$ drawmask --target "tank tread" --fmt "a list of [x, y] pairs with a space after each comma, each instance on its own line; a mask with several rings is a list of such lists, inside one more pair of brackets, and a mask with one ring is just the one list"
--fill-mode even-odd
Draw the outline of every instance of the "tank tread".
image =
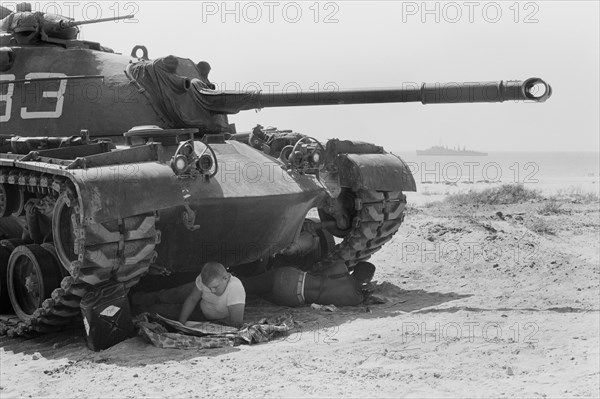
[[351, 268], [358, 263], [367, 260], [386, 243], [390, 241], [399, 228], [404, 219], [404, 211], [406, 204], [406, 197], [401, 191], [387, 192], [364, 190], [355, 191], [356, 198], [355, 207], [357, 211], [352, 223], [351, 229], [341, 242], [336, 245], [329, 254], [326, 260], [333, 262], [344, 261], [347, 267]]
[[[58, 261], [67, 272], [60, 281], [60, 287], [53, 290], [50, 297], [44, 300], [41, 307], [34, 311], [32, 317], [10, 326], [3, 332], [10, 336], [19, 336], [56, 331], [81, 319], [80, 304], [81, 298], [96, 285], [111, 281], [122, 282], [127, 290], [138, 283], [140, 279], [147, 271], [156, 258], [155, 246], [160, 240], [160, 231], [155, 228], [157, 214], [153, 213], [134, 216], [99, 224], [83, 225], [79, 223], [81, 210], [69, 180], [63, 176], [55, 176], [45, 173], [22, 171], [4, 167], [0, 169], [0, 183], [20, 185], [25, 185], [28, 191], [54, 195], [57, 199], [56, 207], [61, 202], [70, 208], [72, 212], [71, 222], [74, 236], [72, 253], [77, 258], [68, 265]], [[56, 256], [44, 243], [46, 250]]]

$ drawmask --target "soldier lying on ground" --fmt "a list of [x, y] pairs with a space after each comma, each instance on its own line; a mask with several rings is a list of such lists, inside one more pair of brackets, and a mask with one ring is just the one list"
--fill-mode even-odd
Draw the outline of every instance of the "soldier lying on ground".
[[[326, 266], [327, 274], [308, 273], [294, 267], [281, 267], [256, 276], [237, 278], [228, 274], [222, 264], [210, 262], [204, 266], [200, 275], [194, 282], [173, 288], [147, 293], [136, 293], [132, 295], [132, 305], [139, 311], [148, 311], [158, 313], [165, 317], [184, 323], [188, 320], [203, 321], [207, 320], [221, 322], [225, 324], [238, 327], [242, 324], [246, 293], [262, 296], [278, 305], [294, 307], [314, 303], [326, 305], [351, 306], [360, 304], [364, 299], [362, 287], [373, 279], [375, 266], [367, 262], [361, 262], [355, 266], [352, 274], [348, 273], [346, 266], [342, 263]], [[215, 278], [212, 269], [219, 270]], [[200, 310], [196, 305], [200, 301]]]
[[184, 324], [189, 320], [219, 322], [230, 326], [239, 327], [243, 324], [246, 294], [243, 286], [239, 279], [228, 273], [222, 264], [215, 262], [207, 262], [194, 282], [173, 288], [154, 292], [133, 294], [131, 300], [133, 307], [138, 310], [158, 313], [165, 317], [176, 320]]
[[362, 303], [363, 297], [362, 287], [373, 279], [375, 266], [368, 262], [361, 262], [356, 265], [352, 274], [348, 273], [346, 266], [342, 263], [333, 265], [328, 265], [325, 269], [329, 272], [325, 274], [316, 274], [304, 272], [294, 267], [281, 267], [256, 276], [248, 277], [241, 277], [240, 279], [247, 293], [260, 295], [279, 305], [288, 306], [299, 306], [314, 303], [325, 305], [352, 306]]

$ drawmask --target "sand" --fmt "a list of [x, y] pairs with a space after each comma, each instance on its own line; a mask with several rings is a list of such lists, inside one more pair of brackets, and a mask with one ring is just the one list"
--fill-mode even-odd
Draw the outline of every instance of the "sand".
[[[131, 338], [107, 350], [95, 353], [87, 349], [80, 331], [68, 331], [27, 340], [0, 337], [0, 397], [284, 397], [597, 397], [600, 391], [599, 242], [600, 221], [599, 204], [562, 199], [558, 213], [543, 215], [537, 212], [547, 201], [512, 205], [471, 207], [452, 206], [436, 203], [409, 207], [405, 223], [392, 241], [371, 259], [376, 266], [377, 294], [389, 300], [384, 304], [341, 308], [335, 313], [312, 310], [308, 307], [290, 310], [298, 324], [297, 330], [285, 338], [265, 344], [196, 351], [155, 348], [139, 337]], [[249, 305], [246, 319], [253, 320], [286, 310], [255, 299]]]

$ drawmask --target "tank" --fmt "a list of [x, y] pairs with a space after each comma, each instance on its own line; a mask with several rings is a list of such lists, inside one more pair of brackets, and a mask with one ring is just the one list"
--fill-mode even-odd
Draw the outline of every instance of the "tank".
[[0, 61], [0, 241], [0, 291], [2, 312], [15, 312], [20, 321], [7, 327], [9, 335], [51, 331], [72, 323], [81, 323], [80, 304], [82, 296], [113, 283], [131, 291], [149, 283], [159, 287], [187, 274], [197, 274], [206, 261], [218, 261], [239, 273], [251, 274], [270, 268], [293, 264], [308, 269], [326, 268], [331, 264], [344, 264], [349, 269], [367, 259], [393, 238], [404, 218], [405, 192], [416, 191], [416, 184], [405, 162], [376, 144], [339, 139], [323, 141], [288, 130], [266, 129], [259, 125], [246, 132], [237, 132], [227, 116], [245, 110], [273, 107], [322, 106], [344, 104], [420, 102], [424, 104], [519, 101], [542, 102], [551, 96], [551, 88], [541, 79], [476, 83], [426, 84], [395, 88], [299, 93], [292, 96], [257, 92], [229, 92], [216, 90], [208, 77], [209, 64], [171, 55], [150, 60], [146, 47], [137, 45], [128, 56], [119, 54], [99, 43], [78, 39], [78, 22], [59, 16], [32, 12], [26, 7], [15, 13], [1, 8]]

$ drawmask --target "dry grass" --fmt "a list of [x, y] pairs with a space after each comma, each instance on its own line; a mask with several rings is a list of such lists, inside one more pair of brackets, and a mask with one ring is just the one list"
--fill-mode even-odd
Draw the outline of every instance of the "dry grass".
[[407, 203], [406, 207], [405, 205], [405, 209], [404, 213], [407, 215], [417, 214], [423, 212], [418, 207], [411, 203]]
[[537, 210], [538, 213], [545, 216], [552, 215], [567, 213], [567, 211], [561, 207], [564, 205], [556, 199], [552, 198], [539, 208]]
[[540, 218], [536, 217], [532, 217], [526, 221], [525, 226], [530, 230], [536, 233], [541, 234], [555, 235], [556, 231], [544, 220]]
[[440, 201], [430, 201], [432, 202], [427, 202], [424, 204], [423, 205], [424, 208], [439, 208], [442, 204], [442, 202]]
[[576, 203], [596, 203], [600, 202], [600, 195], [596, 192], [589, 192], [583, 191], [581, 187], [573, 186], [566, 189], [561, 189], [557, 191], [555, 198], [563, 200], [567, 200]]
[[506, 184], [494, 188], [490, 188], [480, 191], [469, 190], [469, 192], [449, 195], [444, 201], [454, 205], [483, 205], [488, 204], [492, 205], [505, 204], [513, 204], [540, 200], [542, 197], [538, 190], [526, 188], [521, 184]]

